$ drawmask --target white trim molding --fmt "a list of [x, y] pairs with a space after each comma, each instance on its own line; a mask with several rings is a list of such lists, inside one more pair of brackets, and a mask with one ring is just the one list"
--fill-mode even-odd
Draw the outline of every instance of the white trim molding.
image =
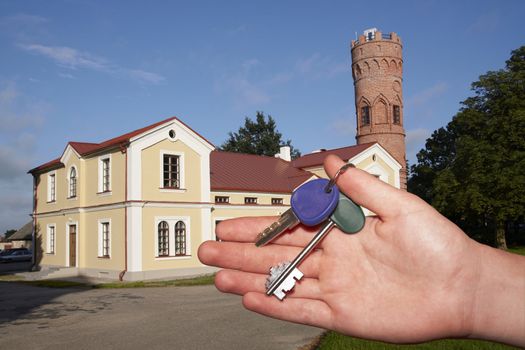
[[[110, 259], [112, 255], [111, 251], [112, 245], [112, 231], [111, 218], [103, 218], [97, 220], [97, 228], [98, 234], [97, 243], [98, 241], [97, 248], [97, 257], [100, 258], [108, 258]], [[106, 257], [103, 253], [103, 226], [104, 224], [108, 224], [108, 254]]]
[[[55, 255], [57, 250], [56, 243], [57, 242], [56, 235], [57, 234], [56, 227], [56, 223], [50, 223], [46, 225], [46, 254], [48, 254]], [[51, 250], [51, 237], [50, 232], [51, 234], [51, 227], [53, 230], [53, 250]]]
[[[201, 201], [209, 201], [210, 195], [209, 163], [210, 153], [214, 148], [211, 144], [176, 119], [172, 119], [164, 124], [131, 138], [128, 150], [128, 160], [127, 164], [128, 170], [128, 189], [128, 199], [133, 200], [142, 200], [142, 151], [151, 146], [164, 140], [169, 140], [172, 142], [182, 142], [198, 154], [201, 160], [200, 163], [201, 167], [200, 171], [201, 181]], [[169, 130], [174, 130], [176, 135], [175, 140], [169, 136]]]
[[[394, 174], [394, 186], [400, 189], [400, 178], [399, 171], [403, 168], [381, 145], [377, 143], [376, 143], [365, 150], [349, 160], [348, 162], [357, 165], [369, 157], [372, 157], [374, 154], [379, 157], [393, 170]], [[388, 182], [387, 177], [388, 179], [387, 170], [380, 166], [378, 162], [375, 160], [373, 164], [366, 167], [363, 170], [370, 172], [379, 176], [382, 181]]]
[[[57, 199], [57, 173], [55, 169], [54, 171], [48, 172], [47, 175], [47, 203], [56, 203]], [[51, 190], [52, 186], [51, 182], [51, 178], [55, 179], [54, 180], [53, 186], [54, 198], [51, 197]]]
[[[67, 175], [66, 180], [67, 178], [67, 190], [68, 196], [66, 197], [70, 200], [74, 200], [78, 199], [79, 195], [79, 190], [80, 186], [79, 179], [79, 172], [78, 167], [74, 164], [72, 164], [68, 169]], [[71, 196], [71, 172], [73, 168], [75, 171], [76, 184], [75, 187], [75, 196]]]
[[[167, 258], [185, 258], [191, 256], [191, 223], [190, 216], [154, 216], [154, 254], [155, 260], [163, 260]], [[163, 221], [167, 222], [168, 226], [169, 244], [169, 255], [165, 257], [159, 256], [158, 247], [158, 224]], [[185, 226], [185, 255], [175, 255], [175, 225], [179, 222], [183, 222]]]
[[71, 267], [77, 267], [78, 269], [79, 263], [79, 232], [80, 230], [78, 221], [74, 221], [70, 219], [69, 220], [65, 222], [65, 239], [66, 245], [65, 243], [66, 251], [65, 262], [65, 266], [70, 267], [70, 235], [70, 225], [74, 225], [76, 230], [75, 245], [75, 259], [76, 257], [75, 265]]
[[[103, 195], [107, 195], [111, 194], [112, 188], [112, 173], [113, 167], [111, 154], [104, 154], [106, 155], [99, 156], [98, 159], [98, 193], [96, 194]], [[106, 191], [104, 191], [103, 186], [103, 163], [105, 160], [109, 160], [109, 189]]]
[[[169, 150], [161, 149], [159, 153], [160, 158], [159, 165], [159, 188], [161, 192], [186, 192], [185, 179], [185, 157], [184, 152], [177, 151], [173, 150]], [[179, 180], [179, 188], [164, 188], [164, 155], [170, 155], [178, 157], [179, 167], [179, 174], [178, 172]]]

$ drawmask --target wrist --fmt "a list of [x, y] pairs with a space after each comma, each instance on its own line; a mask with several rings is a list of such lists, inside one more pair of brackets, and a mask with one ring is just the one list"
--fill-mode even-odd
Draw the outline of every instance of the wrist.
[[477, 249], [479, 257], [479, 281], [474, 293], [471, 317], [471, 330], [469, 338], [486, 339], [525, 347], [525, 257], [510, 253], [477, 243]]

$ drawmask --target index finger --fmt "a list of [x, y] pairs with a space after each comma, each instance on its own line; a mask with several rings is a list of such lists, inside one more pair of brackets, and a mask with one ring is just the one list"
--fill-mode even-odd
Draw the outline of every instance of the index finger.
[[[216, 226], [216, 234], [219, 239], [224, 241], [245, 242], [255, 242], [257, 235], [276, 220], [278, 216], [267, 216], [263, 217], [244, 217], [225, 220]], [[300, 225], [291, 230], [287, 230], [271, 242], [276, 244], [304, 247], [311, 240], [313, 235], [319, 230], [319, 226], [311, 227]]]
[[[383, 218], [398, 216], [404, 208], [403, 205], [406, 201], [408, 193], [392, 186], [378, 179], [365, 171], [355, 168], [348, 168], [345, 172], [341, 174], [337, 182], [337, 186], [356, 203], [368, 209]], [[328, 175], [333, 178], [337, 171], [346, 163], [338, 157], [333, 155], [330, 155], [325, 158], [324, 166]]]

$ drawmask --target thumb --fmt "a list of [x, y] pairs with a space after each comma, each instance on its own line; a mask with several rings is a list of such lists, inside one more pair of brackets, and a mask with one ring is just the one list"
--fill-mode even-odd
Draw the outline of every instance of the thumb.
[[[381, 217], [391, 217], [399, 215], [402, 208], [402, 204], [406, 198], [407, 193], [392, 186], [378, 179], [372, 175], [362, 170], [355, 168], [349, 168], [339, 176], [336, 183], [339, 189], [349, 197], [356, 203], [368, 209]], [[329, 177], [333, 178], [338, 170], [346, 163], [338, 157], [334, 155], [328, 155], [324, 162], [324, 168]]]

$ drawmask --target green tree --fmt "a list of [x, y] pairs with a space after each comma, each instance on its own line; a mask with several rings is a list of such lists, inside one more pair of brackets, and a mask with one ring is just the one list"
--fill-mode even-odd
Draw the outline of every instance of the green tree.
[[435, 132], [427, 142], [425, 149], [418, 153], [418, 163], [411, 168], [412, 177], [409, 182], [409, 190], [420, 195], [448, 217], [468, 231], [473, 230], [481, 233], [491, 229], [496, 246], [506, 249], [505, 227], [512, 222], [522, 221], [525, 210], [525, 136], [525, 46], [513, 51], [505, 69], [486, 73], [471, 85], [474, 95], [463, 101], [461, 110], [446, 127]]
[[228, 140], [221, 145], [220, 150], [227, 151], [261, 155], [272, 156], [280, 152], [280, 146], [289, 146], [291, 151], [291, 156], [293, 160], [302, 154], [291, 145], [291, 140], [282, 141], [282, 134], [277, 131], [275, 120], [268, 114], [267, 121], [263, 112], [257, 111], [255, 121], [252, 120], [246, 116], [244, 126], [239, 128], [238, 132], [230, 132]]
[[15, 229], [9, 229], [8, 231], [7, 229], [3, 235], [5, 240], [9, 239], [13, 234], [17, 232], [17, 230]]

